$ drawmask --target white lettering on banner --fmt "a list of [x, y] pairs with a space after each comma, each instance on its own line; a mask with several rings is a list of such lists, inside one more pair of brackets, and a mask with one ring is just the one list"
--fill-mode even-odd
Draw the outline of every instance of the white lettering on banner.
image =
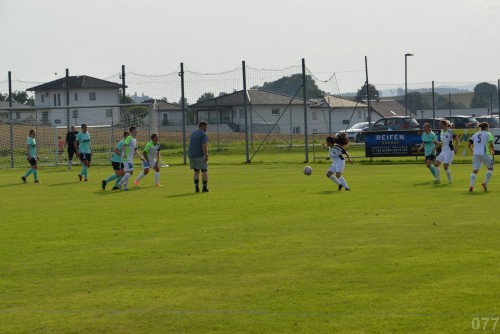
[[379, 141], [392, 141], [403, 140], [405, 139], [405, 135], [403, 134], [383, 134], [381, 135], [376, 135], [376, 140]]

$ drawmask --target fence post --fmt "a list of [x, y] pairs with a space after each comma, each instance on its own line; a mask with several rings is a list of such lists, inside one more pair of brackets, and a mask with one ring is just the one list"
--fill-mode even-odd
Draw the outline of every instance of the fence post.
[[305, 60], [306, 59], [302, 58], [302, 75], [303, 83], [302, 81], [303, 89], [303, 97], [304, 119], [304, 134], [305, 156], [305, 163], [309, 162], [308, 153], [308, 134], [307, 113], [307, 106], [306, 85], [305, 64]]
[[121, 76], [122, 82], [122, 100], [125, 101], [126, 93], [126, 87], [125, 70], [125, 65], [122, 65], [122, 72]]
[[186, 156], [187, 152], [186, 147], [186, 111], [185, 100], [184, 79], [184, 71], [183, 64], [181, 61], [180, 66], [180, 71], [179, 75], [181, 78], [181, 97], [182, 119], [182, 132], [183, 154], [183, 164], [186, 165], [187, 158]]
[[433, 120], [436, 116], [435, 115], [435, 96], [434, 81], [432, 81], [432, 104], [433, 116]]
[[243, 106], [245, 118], [245, 145], [246, 163], [250, 163], [249, 154], [249, 149], [248, 130], [247, 105], [248, 101], [247, 96], [246, 73], [246, 68], [245, 61], [242, 61], [242, 65], [243, 85]]
[[[10, 152], [11, 164], [11, 168], [14, 168], [14, 145], [13, 122], [13, 113], [12, 109], [10, 111], [9, 134], [10, 132]], [[9, 108], [11, 108], [12, 108], [12, 88], [11, 71], [8, 71], [8, 82], [9, 98], [8, 96]]]

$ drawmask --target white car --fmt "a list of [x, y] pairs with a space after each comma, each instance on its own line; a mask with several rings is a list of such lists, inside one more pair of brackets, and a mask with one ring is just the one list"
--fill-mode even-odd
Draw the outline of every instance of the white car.
[[[361, 122], [355, 124], [351, 127], [345, 130], [341, 130], [338, 132], [344, 132], [347, 134], [348, 138], [350, 141], [354, 141], [358, 143], [362, 141], [363, 141], [363, 134], [362, 136], [363, 129], [367, 129], [369, 126], [369, 122]], [[372, 126], [375, 122], [371, 122]]]

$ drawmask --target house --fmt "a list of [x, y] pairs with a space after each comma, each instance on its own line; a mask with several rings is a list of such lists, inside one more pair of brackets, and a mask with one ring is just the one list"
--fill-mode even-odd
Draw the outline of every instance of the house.
[[[33, 91], [35, 95], [35, 107], [42, 110], [41, 123], [48, 125], [62, 126], [86, 123], [93, 124], [115, 124], [119, 122], [120, 112], [119, 107], [102, 107], [105, 105], [116, 105], [120, 103], [120, 92], [122, 85], [120, 84], [84, 75], [85, 76], [71, 76], [62, 78], [36, 86], [27, 89], [27, 91]], [[66, 98], [67, 91], [66, 86], [67, 80], [69, 88], [69, 102]]]
[[32, 121], [36, 116], [35, 109], [33, 106], [12, 102], [12, 108], [9, 108], [9, 101], [0, 101], [0, 124], [9, 122], [11, 118], [10, 112], [12, 111], [12, 120], [14, 123], [19, 122], [28, 121]]
[[411, 116], [416, 118], [416, 115], [410, 112], [411, 111], [406, 112], [405, 107], [395, 100], [390, 99], [386, 100], [376, 99], [378, 100], [370, 101], [371, 107], [371, 121], [375, 122], [379, 119], [387, 117], [398, 116]]
[[318, 117], [322, 121], [313, 123], [318, 127], [313, 128], [313, 132], [320, 133], [335, 133], [340, 130], [344, 130], [357, 123], [367, 121], [368, 119], [367, 105], [363, 102], [359, 102], [333, 95], [327, 95], [320, 98], [310, 99], [316, 103], [311, 106], [311, 117], [313, 121], [317, 121]]
[[148, 99], [142, 103], [153, 104], [158, 116], [159, 126], [180, 126], [183, 124], [182, 113], [182, 106], [174, 104], [160, 100]]

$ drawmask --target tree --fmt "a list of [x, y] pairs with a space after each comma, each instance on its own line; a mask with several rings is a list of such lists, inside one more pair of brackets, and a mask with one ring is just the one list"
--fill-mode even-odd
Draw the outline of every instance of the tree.
[[[356, 95], [356, 101], [367, 100], [367, 96], [368, 96], [366, 88], [366, 84], [359, 89]], [[376, 87], [370, 84], [369, 83], [368, 87], [370, 98], [371, 100], [378, 99], [379, 97], [379, 92], [376, 88]]]
[[197, 103], [198, 103], [213, 99], [215, 98], [214, 93], [208, 92], [206, 92], [198, 98]]
[[487, 108], [491, 107], [492, 101], [493, 99], [493, 106], [498, 106], [498, 102], [495, 96], [497, 92], [497, 86], [486, 82], [483, 82], [476, 85], [474, 89], [474, 94], [471, 100], [470, 107], [473, 108]]
[[[133, 125], [136, 126], [140, 126], [144, 125], [144, 119], [148, 114], [148, 108], [145, 106], [129, 106], [131, 107], [122, 108], [121, 115], [121, 121], [124, 126], [129, 126]], [[121, 98], [121, 103], [123, 104], [136, 103], [131, 96], [126, 96]]]
[[[12, 102], [14, 103], [23, 104], [27, 105], [34, 106], [34, 97], [29, 96], [28, 93], [21, 91], [15, 91], [13, 92], [12, 93]], [[0, 101], [8, 101], [8, 94], [3, 95], [5, 94], [0, 93]]]
[[[260, 87], [256, 86], [252, 88], [260, 88], [267, 91], [278, 93], [290, 96], [295, 96], [301, 98], [303, 97], [303, 93], [302, 84], [303, 83], [302, 74], [295, 74], [288, 77], [283, 77], [275, 81], [271, 82], [266, 82]], [[326, 93], [319, 89], [311, 75], [306, 75], [306, 92], [307, 98], [313, 98], [322, 96]]]

